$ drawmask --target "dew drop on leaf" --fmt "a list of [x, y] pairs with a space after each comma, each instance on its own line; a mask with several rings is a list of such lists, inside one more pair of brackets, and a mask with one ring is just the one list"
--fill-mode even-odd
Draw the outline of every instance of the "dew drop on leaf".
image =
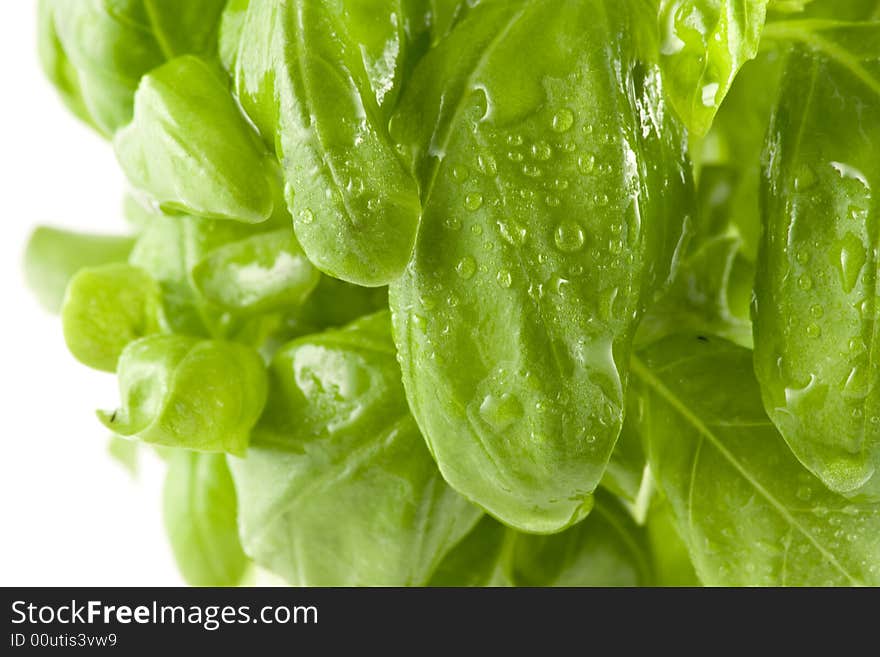
[[585, 240], [585, 235], [583, 230], [575, 221], [564, 221], [557, 226], [554, 236], [554, 240], [557, 247], [560, 251], [567, 253], [575, 252], [579, 250], [583, 247]]
[[574, 115], [572, 111], [566, 108], [563, 108], [555, 113], [551, 121], [551, 128], [556, 132], [562, 133], [571, 129], [574, 122]]

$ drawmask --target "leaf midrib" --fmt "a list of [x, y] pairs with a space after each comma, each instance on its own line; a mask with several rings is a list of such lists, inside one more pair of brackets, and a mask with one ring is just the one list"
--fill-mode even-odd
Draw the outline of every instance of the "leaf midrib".
[[799, 531], [808, 542], [812, 544], [829, 563], [854, 585], [864, 585], [861, 581], [849, 573], [831, 552], [821, 544], [817, 538], [793, 516], [787, 508], [749, 472], [746, 468], [723, 444], [722, 440], [680, 399], [660, 380], [652, 372], [637, 356], [633, 356], [631, 363], [631, 372], [663, 399], [727, 460], [734, 469], [767, 501], [788, 524]]

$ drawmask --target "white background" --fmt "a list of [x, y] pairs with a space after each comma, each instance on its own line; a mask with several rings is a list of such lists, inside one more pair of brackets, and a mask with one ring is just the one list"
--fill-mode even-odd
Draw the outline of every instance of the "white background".
[[70, 115], [41, 74], [36, 53], [36, 0], [6, 0], [0, 25], [0, 232], [0, 444], [0, 585], [177, 585], [181, 582], [165, 539], [161, 516], [162, 468], [156, 459], [143, 452], [139, 476], [135, 480], [106, 454], [108, 435], [93, 414], [96, 408], [114, 408], [119, 400], [114, 377], [81, 367], [66, 351], [58, 319], [44, 312], [26, 290], [21, 271], [22, 250], [32, 228], [42, 223], [100, 232], [124, 232], [120, 210], [124, 183], [109, 145]]

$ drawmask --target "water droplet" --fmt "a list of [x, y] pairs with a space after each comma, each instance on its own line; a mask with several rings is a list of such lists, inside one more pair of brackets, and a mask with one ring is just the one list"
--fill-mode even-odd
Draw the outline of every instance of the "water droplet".
[[594, 198], [594, 202], [601, 207], [607, 206], [610, 200], [607, 194], [602, 193], [598, 195]]
[[552, 195], [547, 195], [545, 198], [545, 203], [550, 207], [558, 207], [561, 202], [558, 196]]
[[562, 133], [570, 130], [574, 122], [574, 115], [571, 110], [564, 108], [555, 113], [551, 121], [551, 128], [556, 132]]
[[813, 284], [812, 280], [810, 276], [806, 274], [803, 275], [798, 278], [798, 285], [802, 291], [808, 291], [812, 288]]
[[553, 181], [553, 186], [556, 190], [563, 191], [569, 188], [569, 181], [564, 178], [558, 178]]
[[811, 306], [810, 311], [811, 316], [816, 319], [822, 318], [824, 315], [824, 309], [820, 304], [815, 304]]
[[557, 248], [561, 251], [568, 253], [578, 251], [583, 247], [585, 240], [585, 235], [583, 230], [575, 221], [564, 221], [557, 226], [554, 237]]
[[508, 159], [514, 162], [518, 163], [523, 161], [524, 157], [522, 153], [518, 151], [510, 151], [507, 155]]
[[466, 167], [459, 165], [455, 165], [452, 169], [452, 174], [454, 179], [459, 182], [463, 182], [467, 180], [468, 176], [468, 172]]
[[812, 323], [808, 325], [806, 331], [808, 336], [812, 338], [817, 338], [821, 336], [821, 329], [816, 323]]
[[499, 286], [506, 289], [511, 287], [512, 283], [512, 276], [510, 272], [506, 270], [502, 270], [497, 273], [496, 280]]
[[838, 253], [836, 259], [844, 292], [850, 293], [856, 284], [861, 271], [867, 259], [866, 251], [861, 241], [852, 232], [848, 232], [837, 244]]
[[806, 502], [809, 501], [812, 495], [812, 488], [806, 485], [798, 487], [796, 494], [799, 500]]
[[481, 172], [487, 175], [493, 176], [497, 175], [497, 163], [494, 157], [490, 155], [481, 155], [478, 156], [478, 167]]
[[444, 221], [444, 224], [448, 229], [457, 231], [461, 229], [462, 225], [460, 218], [452, 214], [447, 214], [447, 215]]
[[314, 213], [309, 209], [302, 209], [299, 214], [299, 221], [303, 224], [308, 225], [313, 223], [315, 219]]
[[529, 177], [533, 178], [537, 178], [543, 176], [543, 172], [541, 168], [535, 165], [531, 164], [525, 164], [522, 168], [523, 174]]
[[476, 270], [476, 261], [470, 256], [464, 256], [458, 263], [456, 266], [456, 271], [460, 277], [466, 280], [471, 278], [474, 274]]
[[483, 204], [483, 196], [478, 193], [471, 193], [466, 195], [465, 200], [465, 207], [471, 211], [475, 211], [479, 209]]
[[804, 265], [808, 264], [809, 260], [809, 253], [805, 251], [801, 251], [796, 254], [796, 259], [799, 264]]
[[516, 134], [512, 134], [507, 136], [507, 144], [510, 146], [520, 146], [524, 143], [523, 136]]
[[475, 224], [471, 226], [471, 232], [475, 235], [482, 235], [483, 231], [483, 226], [479, 224]]
[[552, 150], [550, 145], [544, 141], [539, 141], [532, 145], [531, 152], [533, 158], [540, 161], [546, 161], [550, 159], [552, 155]]
[[591, 155], [583, 155], [578, 158], [578, 168], [581, 173], [586, 174], [590, 174], [594, 170], [596, 161], [595, 156]]
[[484, 421], [490, 425], [496, 431], [500, 431], [508, 427], [521, 418], [523, 411], [522, 406], [518, 399], [509, 393], [504, 393], [500, 395], [487, 395], [483, 400], [479, 408], [480, 415]]

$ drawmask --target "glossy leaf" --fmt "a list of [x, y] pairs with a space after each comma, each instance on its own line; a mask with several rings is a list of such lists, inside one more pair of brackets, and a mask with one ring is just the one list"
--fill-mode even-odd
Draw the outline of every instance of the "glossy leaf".
[[99, 418], [110, 429], [121, 436], [136, 437], [145, 442], [207, 452], [226, 452], [238, 455], [244, 454], [251, 431], [263, 408], [267, 392], [265, 368], [258, 354], [245, 346], [228, 342], [203, 340], [182, 336], [160, 335], [144, 338], [132, 343], [122, 353], [117, 370], [122, 404], [116, 412], [99, 412]]
[[69, 59], [59, 39], [55, 23], [54, 5], [56, 0], [38, 0], [37, 37], [38, 54], [43, 72], [47, 78], [53, 85], [68, 109], [78, 118], [96, 129], [83, 98], [78, 72]]
[[115, 136], [114, 143], [117, 157], [131, 184], [152, 198], [164, 211], [186, 213], [213, 219], [227, 219], [249, 223], [261, 223], [273, 214], [277, 172], [252, 128], [241, 114], [219, 73], [204, 61], [192, 56], [184, 56], [170, 61], [144, 77], [135, 96], [134, 121]]
[[314, 289], [319, 282], [320, 274], [307, 259], [289, 228], [262, 234], [221, 247], [210, 254], [193, 269], [192, 275], [197, 289], [209, 301], [234, 312], [253, 313], [300, 305]]
[[749, 348], [752, 342], [749, 306], [754, 266], [739, 257], [742, 242], [737, 236], [721, 235], [706, 240], [682, 261], [675, 281], [666, 294], [658, 300], [645, 317], [638, 330], [636, 344], [648, 344], [665, 336], [685, 332], [696, 332], [723, 337]]
[[512, 530], [489, 518], [483, 519], [469, 535], [444, 559], [431, 581], [431, 586], [557, 586], [578, 587], [593, 586], [606, 587], [651, 585], [652, 579], [650, 548], [646, 531], [636, 525], [631, 517], [608, 494], [600, 494], [593, 513], [585, 520], [564, 532], [547, 536], [531, 535]]
[[67, 346], [76, 359], [91, 368], [112, 372], [116, 370], [117, 362], [126, 346], [142, 337], [159, 332], [162, 326], [160, 289], [156, 282], [143, 270], [126, 264], [111, 264], [98, 267], [82, 269], [73, 277], [68, 286], [61, 309], [62, 325]]
[[644, 30], [626, 4], [554, 0], [549, 2], [482, 2], [417, 67], [393, 124], [393, 132], [411, 152], [422, 184], [425, 209], [413, 263], [390, 290], [396, 337], [410, 406], [447, 481], [505, 523], [532, 532], [557, 532], [585, 517], [621, 427], [629, 348], [637, 321], [650, 299], [670, 276], [689, 202], [689, 166], [683, 154], [682, 136], [664, 104], [658, 70], [643, 61], [628, 36]]
[[880, 64], [880, 27], [870, 24], [850, 26], [816, 21], [775, 25], [772, 36], [795, 43], [784, 72], [782, 90], [767, 144], [764, 189], [764, 234], [755, 289], [755, 363], [767, 412], [799, 459], [832, 489], [846, 495], [865, 494], [880, 502], [880, 364], [874, 350], [880, 330], [880, 311], [877, 294], [880, 211], [876, 191], [880, 184]]
[[433, 574], [428, 585], [434, 587], [495, 587], [510, 586], [510, 579], [505, 570], [512, 545], [513, 532], [489, 516], [483, 516], [476, 526], [446, 555]]
[[127, 260], [134, 243], [133, 238], [121, 236], [109, 236], [81, 233], [45, 226], [34, 229], [27, 243], [24, 259], [25, 278], [31, 290], [45, 309], [53, 313], [60, 311], [65, 291], [70, 280], [81, 269]]
[[711, 126], [714, 117], [741, 66], [756, 55], [764, 23], [768, 0], [660, 0], [659, 20], [662, 34], [661, 62], [670, 102], [691, 131], [698, 135], [704, 135]]
[[107, 137], [132, 119], [134, 93], [142, 76], [169, 59], [185, 53], [210, 54], [216, 49], [216, 29], [225, 0], [84, 0], [43, 0], [44, 25], [53, 24], [57, 37], [57, 46], [52, 46], [65, 70], [59, 78], [57, 68], [49, 67], [50, 78], [80, 117], [89, 119]]
[[644, 525], [654, 497], [655, 487], [638, 429], [644, 412], [639, 397], [629, 396], [627, 403], [626, 419], [605, 471], [601, 485], [617, 497], [639, 525]]
[[271, 367], [271, 394], [264, 414], [254, 432], [253, 443], [246, 460], [233, 460], [231, 464], [240, 498], [241, 528], [244, 549], [257, 563], [296, 585], [424, 585], [442, 557], [474, 526], [481, 513], [444, 483], [428, 452], [407, 407], [390, 335], [390, 324], [387, 312], [365, 318], [343, 329], [325, 332], [292, 342], [277, 353]]
[[137, 476], [139, 468], [139, 446], [138, 442], [113, 435], [109, 440], [107, 446], [107, 452], [112, 459], [129, 473], [133, 477]]
[[763, 411], [750, 351], [715, 337], [705, 341], [683, 334], [654, 344], [633, 360], [633, 389], [644, 397], [646, 412], [642, 433], [646, 441], [651, 469], [671, 504], [679, 530], [690, 551], [697, 574], [706, 585], [818, 586], [826, 585], [880, 584], [880, 504], [855, 503], [830, 491], [797, 461]]
[[175, 450], [171, 456], [165, 481], [163, 506], [165, 527], [178, 567], [187, 583], [196, 586], [235, 586], [241, 582], [248, 563], [238, 538], [236, 493], [225, 457], [219, 454], [202, 454], [185, 450]]
[[701, 583], [695, 572], [687, 547], [681, 539], [670, 504], [664, 500], [652, 508], [647, 520], [646, 527], [650, 542], [655, 585], [663, 587], [699, 587]]
[[273, 144], [282, 162], [296, 234], [309, 258], [324, 272], [347, 281], [368, 286], [381, 286], [398, 277], [410, 258], [419, 220], [420, 208], [416, 183], [403, 167], [387, 130], [388, 112], [398, 94], [408, 52], [407, 24], [401, 0], [374, 2], [319, 2], [315, 0], [250, 0], [244, 20], [233, 75], [239, 100], [266, 140]]

